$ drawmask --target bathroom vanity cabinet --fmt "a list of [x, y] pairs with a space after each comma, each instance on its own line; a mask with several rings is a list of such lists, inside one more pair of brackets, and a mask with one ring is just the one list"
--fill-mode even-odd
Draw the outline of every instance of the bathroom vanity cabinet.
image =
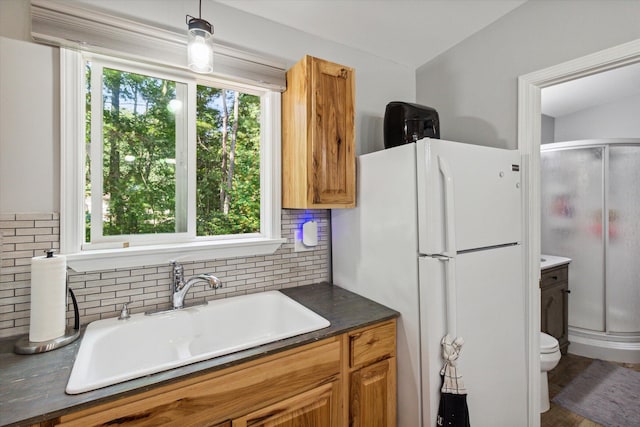
[[356, 178], [355, 165], [354, 72], [351, 68], [307, 55], [287, 72], [287, 88], [282, 97], [282, 207], [304, 209], [350, 208], [355, 206]]
[[396, 320], [392, 319], [287, 350], [216, 371], [200, 374], [149, 390], [144, 390], [119, 399], [67, 414], [39, 424], [40, 427], [57, 425], [66, 426], [122, 425], [141, 426], [159, 425], [244, 427], [249, 426], [369, 426], [374, 425], [395, 426], [396, 415]]
[[541, 331], [546, 333], [554, 337], [558, 340], [561, 353], [566, 354], [569, 345], [568, 336], [568, 299], [570, 291], [568, 287], [568, 263], [558, 266], [542, 270], [540, 286], [541, 288]]

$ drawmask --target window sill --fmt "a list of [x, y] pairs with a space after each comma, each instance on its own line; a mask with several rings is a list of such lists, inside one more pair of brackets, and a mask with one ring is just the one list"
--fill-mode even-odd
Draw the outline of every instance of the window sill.
[[287, 240], [283, 238], [274, 239], [266, 238], [251, 238], [223, 241], [211, 241], [169, 245], [140, 246], [127, 248], [95, 250], [70, 254], [66, 254], [68, 267], [78, 272], [83, 272], [168, 264], [172, 260], [184, 262], [210, 260], [243, 256], [256, 256], [272, 254]]

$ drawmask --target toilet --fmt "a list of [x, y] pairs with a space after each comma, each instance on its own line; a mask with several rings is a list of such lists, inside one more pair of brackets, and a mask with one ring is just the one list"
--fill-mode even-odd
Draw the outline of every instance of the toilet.
[[540, 390], [540, 412], [546, 412], [550, 408], [548, 384], [548, 377], [547, 373], [558, 365], [561, 355], [558, 341], [553, 337], [545, 333], [540, 332], [540, 369], [541, 373]]

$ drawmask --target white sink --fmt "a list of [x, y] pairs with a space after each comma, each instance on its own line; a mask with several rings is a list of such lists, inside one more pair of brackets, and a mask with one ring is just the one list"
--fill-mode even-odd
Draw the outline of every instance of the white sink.
[[292, 299], [277, 291], [265, 292], [211, 301], [206, 305], [152, 315], [134, 314], [128, 320], [108, 319], [91, 322], [86, 330], [66, 388], [67, 394], [77, 394], [151, 374], [224, 355], [245, 349], [328, 327], [330, 322]]
[[542, 270], [561, 265], [570, 263], [572, 260], [569, 258], [557, 256], [552, 255], [542, 254], [540, 260], [540, 265]]

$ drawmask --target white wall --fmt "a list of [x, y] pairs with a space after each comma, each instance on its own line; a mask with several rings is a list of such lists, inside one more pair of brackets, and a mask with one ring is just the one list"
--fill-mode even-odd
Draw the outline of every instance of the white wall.
[[615, 0], [597, 1], [566, 0], [560, 1], [530, 0], [521, 6], [418, 69], [416, 79], [416, 101], [437, 109], [440, 115], [442, 138], [506, 148], [517, 148], [517, 77], [639, 38], [640, 1]]
[[555, 142], [587, 139], [610, 138], [640, 138], [640, 95], [636, 95], [613, 102], [582, 110], [575, 113], [555, 118]]
[[[0, 141], [0, 153], [2, 157], [0, 212], [51, 212], [59, 210], [59, 160], [57, 62], [57, 49], [28, 43], [27, 56], [35, 67], [27, 68], [11, 55], [2, 66], [1, 92], [12, 91], [12, 99], [2, 102], [2, 130]], [[202, 17], [211, 21], [215, 29], [215, 37], [224, 42], [281, 59], [290, 67], [307, 53], [355, 68], [356, 74], [356, 148], [357, 154], [383, 149], [382, 123], [386, 104], [391, 101], [415, 101], [415, 69], [336, 43], [331, 42], [220, 4], [205, 0], [202, 5]], [[94, 6], [122, 12], [127, 15], [141, 17], [157, 25], [186, 31], [185, 14], [198, 15], [198, 2], [191, 0], [81, 0]], [[0, 0], [0, 36], [29, 40], [30, 18], [27, 0]], [[14, 79], [25, 72], [34, 73], [19, 83], [20, 91], [13, 91]], [[9, 118], [4, 116], [9, 106], [20, 113]], [[16, 184], [16, 172], [20, 172], [20, 182]], [[37, 120], [30, 120], [27, 111], [32, 117], [36, 114]], [[22, 181], [29, 174], [34, 177]], [[4, 56], [11, 54], [8, 49]]]

